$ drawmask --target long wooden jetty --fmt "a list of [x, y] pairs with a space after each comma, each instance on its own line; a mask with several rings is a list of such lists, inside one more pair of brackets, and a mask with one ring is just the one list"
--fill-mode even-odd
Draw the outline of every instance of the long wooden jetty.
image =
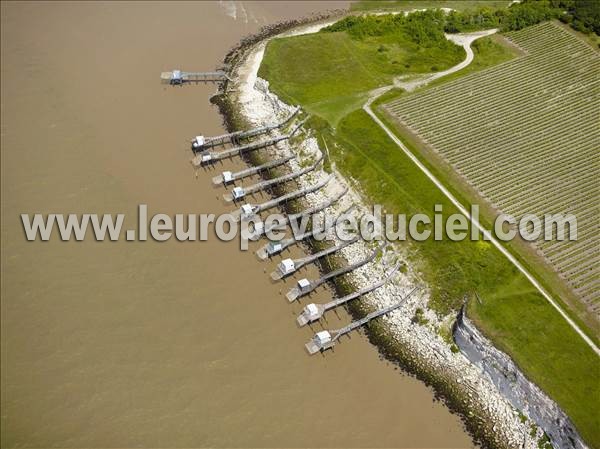
[[316, 169], [323, 159], [323, 154], [315, 163], [310, 166], [276, 178], [270, 179], [257, 183], [246, 188], [242, 187], [235, 187], [232, 192], [223, 194], [223, 199], [228, 202], [237, 201], [248, 195], [264, 190], [276, 185], [284, 183], [297, 178]]
[[226, 72], [221, 71], [205, 72], [189, 72], [178, 70], [172, 70], [174, 71], [161, 72], [160, 78], [162, 83], [173, 85], [181, 85], [186, 83], [213, 82], [221, 82], [227, 80], [231, 81]]
[[273, 145], [281, 141], [291, 138], [303, 124], [303, 120], [288, 134], [276, 136], [259, 142], [255, 142], [240, 146], [218, 152], [203, 152], [197, 153], [195, 157], [191, 160], [192, 165], [197, 168], [208, 165], [221, 160], [235, 156], [242, 156], [243, 154]]
[[[340, 298], [335, 299], [325, 304], [316, 304], [312, 303], [305, 306], [303, 310], [296, 320], [299, 326], [301, 327], [307, 324], [317, 321], [327, 312], [362, 296], [374, 291], [386, 284], [394, 275], [397, 271], [400, 265], [398, 263], [384, 278], [369, 286]], [[415, 287], [403, 300], [403, 301], [412, 295], [417, 288]]]
[[372, 320], [395, 310], [403, 305], [405, 301], [418, 287], [416, 287], [404, 298], [395, 304], [378, 310], [369, 314], [363, 318], [355, 321], [340, 329], [330, 331], [326, 330], [316, 333], [314, 337], [308, 342], [306, 343], [305, 347], [309, 354], [312, 355], [318, 352], [322, 352], [333, 347], [342, 336], [366, 324]]
[[236, 147], [219, 152], [207, 152], [199, 153], [190, 161], [195, 168], [212, 164], [218, 161], [236, 156], [240, 156], [245, 153], [253, 151], [273, 145], [283, 140], [289, 139], [290, 135], [279, 135], [272, 138]]
[[274, 230], [284, 229], [292, 221], [301, 220], [325, 209], [329, 207], [335, 203], [347, 193], [349, 187], [345, 186], [344, 189], [339, 192], [334, 196], [319, 204], [311, 207], [299, 213], [286, 215], [284, 219], [278, 223], [273, 223], [269, 226], [260, 228], [244, 236], [248, 239], [254, 239]]
[[296, 220], [301, 219], [306, 216], [309, 216], [321, 211], [335, 203], [347, 193], [349, 189], [347, 186], [344, 186], [343, 190], [340, 190], [336, 195], [321, 203], [315, 206], [313, 206], [301, 212], [295, 214], [291, 214], [288, 216], [290, 220]]
[[326, 232], [337, 224], [337, 222], [350, 214], [355, 208], [355, 206], [351, 206], [334, 220], [326, 220], [322, 227], [315, 227], [310, 231], [308, 231], [300, 235], [278, 241], [271, 241], [264, 245], [255, 252], [260, 260], [264, 260], [282, 252], [289, 247], [309, 238], [311, 238], [318, 234]]
[[256, 174], [262, 171], [282, 165], [295, 158], [297, 155], [291, 155], [273, 160], [260, 165], [248, 168], [237, 172], [225, 171], [220, 175], [213, 178], [212, 181], [214, 185], [218, 185], [222, 184], [226, 185]]
[[281, 128], [294, 118], [301, 110], [298, 106], [287, 118], [280, 122], [244, 131], [238, 131], [217, 136], [209, 137], [205, 137], [201, 135], [196, 136], [192, 139], [191, 144], [192, 151], [195, 153], [207, 150], [216, 146], [223, 146], [228, 144], [235, 145], [239, 145], [245, 140], [261, 135], [265, 134], [273, 130]]
[[373, 251], [369, 256], [362, 260], [330, 272], [313, 281], [309, 281], [305, 279], [298, 281], [297, 286], [292, 288], [286, 295], [287, 301], [292, 302], [312, 293], [316, 289], [328, 281], [357, 269], [374, 260], [376, 256], [380, 253], [383, 248], [383, 244]]
[[304, 188], [302, 188], [258, 205], [246, 204], [242, 205], [241, 208], [232, 213], [233, 218], [237, 220], [241, 219], [246, 220], [253, 218], [256, 215], [261, 212], [272, 208], [286, 202], [319, 190], [327, 184], [334, 177], [333, 173], [324, 180], [314, 185]]
[[355, 237], [348, 241], [344, 242], [303, 258], [293, 260], [291, 259], [285, 259], [279, 263], [276, 270], [271, 273], [271, 279], [275, 281], [282, 279], [294, 273], [304, 266], [317, 260], [323, 257], [338, 251], [358, 241], [359, 237]]

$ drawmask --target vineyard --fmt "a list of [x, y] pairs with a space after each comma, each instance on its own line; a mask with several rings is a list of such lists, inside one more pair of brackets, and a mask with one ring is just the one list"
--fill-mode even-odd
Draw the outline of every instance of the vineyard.
[[578, 239], [574, 241], [544, 241], [543, 236], [531, 243], [537, 252], [552, 266], [593, 313], [600, 313], [600, 244], [599, 223], [600, 119], [600, 56], [595, 50], [559, 25], [548, 22], [516, 32], [507, 33], [507, 37], [525, 53], [521, 57], [442, 85], [403, 96], [383, 106], [387, 112], [448, 164], [497, 211], [520, 218], [526, 214], [535, 214], [541, 217], [545, 214], [570, 213], [577, 217]]

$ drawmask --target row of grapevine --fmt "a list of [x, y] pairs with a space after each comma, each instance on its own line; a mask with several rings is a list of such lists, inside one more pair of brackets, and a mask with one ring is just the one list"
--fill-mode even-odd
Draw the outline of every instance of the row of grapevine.
[[440, 156], [473, 188], [499, 212], [510, 214], [519, 219], [526, 214], [545, 214], [572, 213], [577, 217], [578, 241], [546, 241], [541, 238], [531, 243], [569, 284], [574, 292], [594, 311], [600, 311], [600, 253], [599, 210], [600, 140], [600, 56], [595, 50], [559, 25], [549, 22], [507, 34], [508, 38], [524, 51], [524, 55], [499, 65], [432, 88], [424, 89], [390, 102], [383, 107]]

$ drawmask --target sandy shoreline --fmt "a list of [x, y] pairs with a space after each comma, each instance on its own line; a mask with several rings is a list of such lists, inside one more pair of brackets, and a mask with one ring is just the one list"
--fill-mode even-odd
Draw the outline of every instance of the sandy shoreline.
[[[401, 308], [383, 319], [386, 345], [391, 344], [396, 352], [396, 358], [441, 392], [450, 407], [462, 415], [470, 431], [476, 439], [491, 447], [513, 447], [536, 448], [543, 432], [534, 422], [527, 410], [516, 410], [497, 387], [482, 367], [472, 363], [462, 352], [453, 351], [450, 344], [439, 334], [449, 331], [456, 316], [439, 317], [428, 308], [429, 290], [425, 288], [409, 298]], [[260, 126], [285, 118], [295, 107], [285, 104], [269, 90], [268, 83], [257, 76], [268, 40], [273, 37], [268, 37], [249, 47], [233, 69], [233, 94], [231, 99], [235, 109], [249, 126]], [[351, 205], [357, 205], [355, 213], [358, 217], [367, 211], [369, 202], [361, 193], [357, 183], [346, 179], [333, 168], [336, 178], [326, 188], [306, 196], [305, 200], [309, 207], [322, 202], [347, 186], [351, 188], [340, 201], [328, 208], [329, 213], [340, 214]], [[371, 306], [378, 308], [396, 303], [418, 284], [423, 284], [418, 274], [406, 263], [406, 273], [396, 273], [394, 280], [360, 300]], [[305, 160], [315, 160], [321, 154], [316, 138], [303, 131], [303, 141], [293, 146], [286, 141], [279, 143], [270, 150], [270, 157], [281, 157], [292, 153], [301, 154]], [[349, 274], [355, 288], [362, 288], [385, 276], [386, 267], [382, 264], [370, 263]], [[349, 264], [364, 259], [372, 250], [372, 244], [360, 242], [342, 249], [341, 253]], [[280, 34], [287, 36], [314, 33], [338, 19], [308, 24]], [[301, 187], [313, 185], [329, 175], [322, 170], [317, 170], [298, 179]], [[406, 261], [408, 254], [396, 245], [388, 245], [386, 258]], [[471, 39], [459, 39], [467, 54], [467, 60], [446, 72], [451, 73], [469, 64], [472, 59], [472, 51], [469, 55]], [[412, 322], [417, 308], [423, 310], [428, 323], [423, 325]], [[293, 160], [290, 165], [294, 170], [299, 168], [298, 160]]]

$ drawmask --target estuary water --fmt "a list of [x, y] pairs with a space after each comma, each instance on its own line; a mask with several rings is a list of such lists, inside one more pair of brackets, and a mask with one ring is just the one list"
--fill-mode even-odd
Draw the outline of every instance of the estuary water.
[[[340, 2], [129, 2], [2, 2], [2, 119], [1, 156], [2, 186], [1, 445], [5, 447], [468, 447], [472, 444], [459, 419], [434, 400], [432, 391], [380, 359], [377, 350], [358, 332], [324, 356], [309, 357], [302, 348], [314, 331], [296, 328], [295, 318], [303, 305], [289, 305], [283, 296], [292, 283], [271, 284], [268, 274], [277, 262], [259, 263], [251, 252], [240, 252], [238, 241], [225, 243], [213, 238], [206, 242], [96, 242], [91, 237], [82, 242], [25, 242], [20, 213], [126, 213], [125, 227], [134, 227], [137, 204], [147, 204], [150, 213], [222, 213], [233, 208], [221, 200], [222, 189], [213, 188], [209, 180], [218, 172], [192, 172], [188, 139], [197, 134], [213, 135], [223, 133], [220, 116], [208, 100], [215, 86], [203, 85], [172, 88], [159, 84], [159, 72], [178, 68], [191, 71], [212, 70], [239, 39], [267, 23], [348, 5]], [[343, 312], [328, 315], [327, 328], [342, 327], [350, 318]], [[323, 288], [311, 299], [324, 303], [332, 294]], [[227, 162], [218, 169], [241, 168], [241, 162]], [[318, 274], [313, 266], [302, 273], [310, 279]]]

